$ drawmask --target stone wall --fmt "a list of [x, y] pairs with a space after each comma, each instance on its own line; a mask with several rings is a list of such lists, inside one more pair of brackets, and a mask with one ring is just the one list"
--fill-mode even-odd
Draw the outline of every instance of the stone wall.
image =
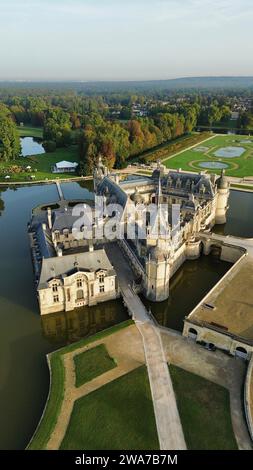
[[253, 355], [248, 366], [247, 374], [245, 383], [244, 394], [244, 402], [246, 418], [250, 435], [252, 440], [253, 440]]

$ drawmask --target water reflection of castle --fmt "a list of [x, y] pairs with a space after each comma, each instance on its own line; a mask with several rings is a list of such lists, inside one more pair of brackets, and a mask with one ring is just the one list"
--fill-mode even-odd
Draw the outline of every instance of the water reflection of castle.
[[127, 313], [120, 300], [106, 302], [102, 305], [100, 305], [89, 307], [88, 306], [75, 310], [67, 312], [60, 312], [42, 316], [41, 321], [43, 333], [50, 341], [58, 343], [65, 343], [77, 341], [86, 336], [94, 334], [124, 320], [129, 318]]

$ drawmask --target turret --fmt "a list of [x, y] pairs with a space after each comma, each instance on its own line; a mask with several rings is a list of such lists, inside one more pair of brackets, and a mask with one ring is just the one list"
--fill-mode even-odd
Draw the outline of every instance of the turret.
[[228, 208], [228, 200], [230, 191], [229, 190], [229, 184], [228, 180], [225, 176], [225, 173], [223, 169], [221, 172], [221, 176], [216, 180], [217, 190], [217, 200], [215, 218], [215, 223], [218, 224], [225, 224], [226, 222], [226, 215]]
[[98, 163], [95, 169], [93, 174], [94, 184], [94, 189], [96, 193], [97, 187], [101, 181], [102, 181], [105, 176], [108, 176], [108, 170], [106, 166], [104, 165], [103, 165], [101, 156], [99, 156]]

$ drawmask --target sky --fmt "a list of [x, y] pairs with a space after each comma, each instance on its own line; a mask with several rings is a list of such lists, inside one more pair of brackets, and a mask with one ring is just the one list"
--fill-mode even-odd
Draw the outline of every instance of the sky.
[[9, 0], [0, 0], [0, 80], [139, 80], [162, 79], [191, 76], [204, 76], [253, 75], [253, 0], [247, 0]]

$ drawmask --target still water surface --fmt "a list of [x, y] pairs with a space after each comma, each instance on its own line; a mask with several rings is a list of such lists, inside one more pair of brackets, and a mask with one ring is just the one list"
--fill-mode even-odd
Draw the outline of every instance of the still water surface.
[[21, 147], [21, 155], [24, 157], [34, 155], [44, 154], [45, 150], [42, 143], [40, 139], [37, 139], [33, 137], [23, 137], [20, 139]]
[[[32, 208], [40, 204], [58, 201], [58, 196], [55, 185], [38, 186], [40, 185], [11, 189], [0, 189], [0, 325], [0, 449], [21, 449], [25, 447], [31, 436], [41, 415], [48, 391], [49, 377], [45, 358], [46, 354], [69, 342], [75, 341], [82, 337], [129, 318], [120, 300], [103, 304], [93, 308], [86, 308], [63, 314], [50, 315], [40, 320], [34, 288], [32, 268], [26, 227]], [[152, 312], [162, 324], [173, 328], [182, 329], [183, 319], [210, 288], [228, 269], [229, 265], [209, 256], [193, 262], [186, 262], [174, 277], [171, 284], [171, 295], [168, 301], [152, 305]], [[253, 236], [253, 194], [233, 191], [230, 200], [230, 209], [227, 225], [217, 230], [224, 233], [228, 232], [240, 236]], [[67, 183], [62, 186], [65, 197], [90, 199], [92, 196], [90, 184]]]

